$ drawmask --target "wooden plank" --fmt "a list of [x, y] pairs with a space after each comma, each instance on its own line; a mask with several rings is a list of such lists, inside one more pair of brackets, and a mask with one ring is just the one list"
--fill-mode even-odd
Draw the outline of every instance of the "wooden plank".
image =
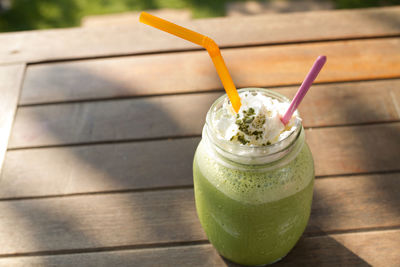
[[6, 151], [8, 144], [9, 138], [17, 107], [18, 99], [23, 77], [25, 65], [23, 64], [17, 64], [15, 65], [0, 66], [0, 90], [1, 94], [0, 101], [0, 171], [1, 171]]
[[[400, 120], [400, 80], [380, 80], [382, 81], [358, 82], [333, 84], [325, 85], [314, 85], [308, 93], [299, 109], [305, 127], [315, 127], [354, 124], [385, 122]], [[297, 91], [298, 87], [279, 88], [274, 90], [292, 99]]]
[[43, 265], [50, 266], [85, 266], [89, 267], [128, 266], [178, 266], [226, 266], [221, 258], [212, 246], [208, 244], [202, 245], [179, 247], [148, 249], [93, 253], [84, 253], [53, 256], [27, 257], [9, 258], [0, 258], [0, 267], [6, 267], [13, 266], [15, 267]]
[[200, 139], [195, 137], [187, 139], [104, 145], [43, 149], [9, 151], [6, 156], [4, 170], [0, 177], [0, 198], [73, 194], [80, 193], [164, 187], [192, 186], [192, 162], [195, 149]]
[[[312, 265], [325, 266], [397, 266], [400, 262], [398, 251], [400, 244], [400, 230], [395, 230], [357, 233], [339, 234], [309, 238], [302, 238], [290, 254], [280, 261], [276, 266], [292, 266], [297, 265], [308, 266]], [[13, 266], [17, 267], [37, 265], [67, 266], [80, 265], [97, 267], [114, 265], [123, 266], [153, 266], [159, 263], [165, 266], [229, 266], [233, 267], [239, 266], [223, 259], [210, 244], [176, 247], [158, 248], [92, 253], [85, 253], [51, 256], [22, 257], [14, 258], [0, 258], [0, 266]]]
[[194, 205], [192, 188], [185, 190], [176, 190], [120, 194], [81, 196], [31, 200], [9, 201], [0, 202], [1, 211], [0, 218], [0, 239], [3, 243], [0, 247], [0, 255], [40, 251], [50, 251], [59, 250], [119, 246], [141, 244], [163, 243], [180, 240], [204, 240], [205, 236], [199, 224]]
[[[221, 83], [209, 57], [205, 51], [190, 52], [105, 59], [85, 60], [81, 61], [34, 65], [28, 67], [20, 104], [29, 104], [55, 102], [134, 96], [214, 90], [221, 87]], [[316, 82], [329, 82], [365, 80], [400, 77], [400, 38], [387, 38], [382, 39], [343, 41], [287, 45], [229, 49], [223, 50], [223, 55], [237, 88], [253, 86], [277, 86], [298, 84], [302, 81], [318, 55], [325, 54], [328, 59], [327, 63]]]
[[[15, 148], [65, 144], [137, 139], [175, 136], [200, 135], [207, 111], [213, 101], [223, 93], [211, 93], [165, 96], [122, 100], [89, 102], [57, 105], [19, 107], [10, 140], [9, 148]], [[389, 122], [399, 120], [400, 114], [397, 110], [400, 99], [396, 100], [393, 96], [400, 95], [400, 80], [365, 82], [314, 86], [301, 106], [300, 111], [304, 119], [304, 127], [315, 127], [380, 122]], [[275, 89], [292, 99], [295, 94], [297, 87]]]
[[[389, 7], [361, 10], [345, 10], [308, 12], [274, 15], [241, 17], [240, 19], [234, 18], [223, 18], [207, 19], [181, 22], [182, 26], [188, 27], [211, 37], [222, 47], [308, 41], [315, 40], [325, 40], [396, 35], [400, 34], [399, 23], [400, 7]], [[119, 55], [188, 49], [199, 49], [197, 46], [138, 23], [134, 25], [111, 25], [107, 27], [64, 29], [0, 34], [0, 61], [4, 63], [15, 62], [37, 62], [41, 61]], [[323, 27], [316, 27], [316, 25], [323, 25]]]
[[398, 115], [400, 116], [400, 91], [392, 90], [391, 90], [390, 94], [393, 104]]
[[[202, 240], [207, 239], [201, 228], [196, 215], [192, 188], [176, 190], [115, 194], [87, 195], [45, 199], [6, 201], [0, 201], [0, 239], [2, 243], [0, 254], [4, 256], [15, 254], [76, 249], [101, 248], [140, 245], [170, 242], [180, 242]], [[367, 176], [317, 179], [315, 185], [315, 195], [312, 210], [310, 225], [306, 230], [308, 234], [355, 229], [398, 226], [400, 218], [398, 207], [400, 203], [399, 184], [399, 174], [394, 174]]]
[[400, 122], [395, 124], [373, 125], [354, 127], [325, 128], [321, 129], [311, 129], [307, 131], [307, 141], [313, 153], [316, 168], [321, 175], [331, 175], [344, 174], [399, 170], [398, 156], [400, 149]]
[[[400, 247], [400, 230], [392, 230], [392, 231], [361, 233], [357, 233], [350, 235], [332, 235], [333, 239], [340, 244], [372, 266], [396, 266], [400, 265], [400, 257], [398, 252]], [[324, 259], [318, 257], [319, 261]], [[293, 258], [293, 263], [295, 260], [295, 255]]]
[[[33, 196], [59, 195], [80, 193], [181, 186], [192, 186], [192, 162], [194, 153], [200, 138], [185, 139], [132, 143], [96, 145], [89, 146], [48, 148], [9, 151], [6, 156], [3, 172], [0, 177], [0, 198], [9, 198]], [[317, 176], [393, 171], [399, 171], [398, 159], [400, 123], [392, 124], [307, 130], [307, 139], [313, 153], [315, 164], [315, 172]]]
[[88, 142], [106, 140], [116, 140], [150, 138], [169, 136], [200, 134], [204, 122], [207, 110], [220, 93], [206, 94], [182, 95], [122, 100], [42, 106], [18, 108], [17, 114], [10, 140], [9, 148], [46, 145]]
[[400, 213], [398, 208], [398, 204], [400, 200], [400, 185], [398, 184], [400, 177], [400, 173], [392, 173], [394, 174], [357, 176], [351, 177], [341, 177], [317, 179], [315, 183], [314, 194], [314, 199], [312, 209], [312, 220], [308, 226], [308, 231], [313, 232], [337, 230], [355, 230], [359, 228], [376, 227], [400, 226]]

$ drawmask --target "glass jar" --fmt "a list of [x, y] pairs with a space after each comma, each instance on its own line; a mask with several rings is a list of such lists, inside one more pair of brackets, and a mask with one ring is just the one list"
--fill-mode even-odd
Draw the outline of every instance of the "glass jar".
[[[215, 126], [213, 123], [227, 96], [225, 95], [215, 101], [208, 112], [202, 135], [202, 139], [195, 153], [193, 169], [196, 209], [202, 226], [206, 233], [209, 240], [221, 255], [234, 262], [245, 265], [261, 265], [275, 262], [285, 256], [294, 246], [304, 231], [309, 218], [313, 193], [314, 173], [313, 157], [305, 140], [304, 130], [299, 118], [295, 123], [293, 132], [283, 140], [268, 146], [247, 146], [218, 138]], [[288, 102], [287, 98], [279, 94], [266, 89], [256, 88], [246, 88], [238, 91], [258, 92], [283, 102]]]

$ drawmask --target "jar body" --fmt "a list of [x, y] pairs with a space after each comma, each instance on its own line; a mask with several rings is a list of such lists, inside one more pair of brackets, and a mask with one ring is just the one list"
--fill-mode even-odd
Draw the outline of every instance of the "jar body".
[[310, 215], [314, 180], [314, 169], [312, 156], [308, 146], [304, 140], [304, 130], [301, 130], [292, 150], [282, 158], [274, 162], [262, 165], [252, 165], [233, 162], [221, 156], [213, 149], [213, 145], [204, 135], [195, 153], [193, 169], [196, 208], [202, 226], [206, 233], [209, 240], [221, 255], [234, 262], [245, 265], [261, 265], [275, 262], [285, 256], [294, 246], [304, 231]]

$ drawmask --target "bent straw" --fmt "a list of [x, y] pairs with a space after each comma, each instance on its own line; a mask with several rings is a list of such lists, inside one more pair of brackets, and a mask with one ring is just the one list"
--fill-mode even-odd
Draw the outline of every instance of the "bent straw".
[[324, 65], [326, 61], [326, 56], [319, 56], [317, 59], [298, 90], [289, 107], [285, 114], [281, 119], [282, 123], [285, 125], [288, 123], [292, 116], [294, 112], [297, 108], [306, 94], [309, 89]]
[[139, 19], [139, 21], [143, 23], [156, 28], [174, 35], [199, 45], [205, 48], [208, 52], [213, 62], [222, 83], [236, 113], [238, 112], [241, 106], [240, 98], [227, 68], [220, 52], [218, 45], [210, 38], [201, 34], [180, 26], [155, 16], [149, 14], [145, 12], [141, 12]]

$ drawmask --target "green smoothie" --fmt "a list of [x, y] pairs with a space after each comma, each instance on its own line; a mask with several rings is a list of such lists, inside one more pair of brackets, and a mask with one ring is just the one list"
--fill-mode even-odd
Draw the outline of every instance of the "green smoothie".
[[275, 262], [285, 256], [294, 246], [304, 231], [309, 218], [313, 193], [314, 171], [312, 155], [304, 139], [304, 130], [300, 128], [296, 139], [289, 145], [290, 149], [278, 159], [268, 163], [255, 165], [236, 162], [219, 154], [212, 143], [203, 131], [203, 138], [198, 147], [195, 155], [193, 168], [196, 208], [202, 226], [206, 233], [209, 240], [221, 255], [234, 262], [245, 265], [261, 265]]

